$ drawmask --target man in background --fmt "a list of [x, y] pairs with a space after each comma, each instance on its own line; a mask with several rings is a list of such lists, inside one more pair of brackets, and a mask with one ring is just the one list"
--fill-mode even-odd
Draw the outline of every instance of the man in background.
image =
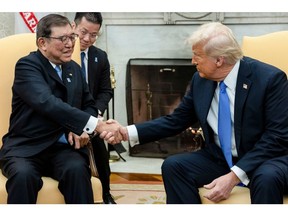
[[[113, 96], [110, 77], [110, 66], [106, 52], [94, 46], [100, 30], [103, 21], [101, 13], [97, 12], [77, 12], [75, 15], [73, 26], [75, 33], [79, 35], [80, 43], [83, 74], [89, 87], [89, 89], [95, 100], [98, 111], [98, 117], [102, 117], [108, 106], [110, 100]], [[105, 204], [116, 204], [110, 192], [110, 175], [111, 173], [109, 163], [109, 153], [103, 140], [96, 136], [91, 141], [93, 146], [94, 156], [100, 180], [102, 184], [103, 192], [103, 200]]]

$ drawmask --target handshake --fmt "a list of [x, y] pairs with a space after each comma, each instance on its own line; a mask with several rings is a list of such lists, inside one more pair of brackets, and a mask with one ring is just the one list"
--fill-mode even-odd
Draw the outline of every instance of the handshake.
[[110, 119], [106, 121], [98, 120], [98, 122], [97, 126], [95, 130], [99, 135], [99, 136], [110, 144], [116, 144], [121, 142], [122, 141], [127, 141], [128, 139], [128, 131], [126, 127], [124, 127], [117, 122], [116, 120]]

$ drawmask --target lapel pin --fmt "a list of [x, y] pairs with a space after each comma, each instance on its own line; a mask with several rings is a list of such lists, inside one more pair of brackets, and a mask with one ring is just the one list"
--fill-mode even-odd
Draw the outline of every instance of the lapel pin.
[[96, 56], [95, 58], [95, 62], [98, 62], [98, 58]]
[[243, 84], [243, 88], [246, 89], [248, 89], [248, 85], [247, 84]]

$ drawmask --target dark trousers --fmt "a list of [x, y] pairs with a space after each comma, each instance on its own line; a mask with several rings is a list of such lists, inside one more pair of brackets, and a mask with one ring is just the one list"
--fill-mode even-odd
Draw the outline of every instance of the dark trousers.
[[[163, 162], [162, 169], [162, 173], [165, 189], [167, 196], [167, 204], [200, 204], [201, 202], [200, 197], [198, 192], [198, 188], [231, 171], [230, 170], [224, 159], [212, 157], [207, 151], [202, 149], [196, 152], [180, 154], [177, 154], [169, 157]], [[248, 186], [250, 188], [251, 198], [251, 202], [254, 204], [270, 204], [283, 203], [283, 191], [287, 192], [288, 184], [288, 156], [284, 156], [269, 160], [268, 160], [256, 169], [252, 176], [250, 178], [250, 182]]]
[[102, 185], [103, 195], [111, 193], [110, 192], [110, 176], [111, 172], [109, 162], [109, 153], [103, 140], [97, 136], [92, 139], [92, 143], [96, 165], [98, 171], [99, 177], [100, 180]]
[[43, 152], [35, 156], [27, 158], [13, 157], [3, 162], [2, 171], [4, 175], [8, 178], [6, 185], [8, 196], [7, 204], [36, 204], [38, 192], [40, 190], [43, 184], [41, 177], [44, 176], [50, 176], [59, 182], [59, 189], [63, 195], [66, 203], [69, 204], [93, 204], [93, 194], [91, 182], [91, 175], [88, 158], [86, 155], [78, 150], [74, 150], [70, 145], [57, 143], [47, 149]]

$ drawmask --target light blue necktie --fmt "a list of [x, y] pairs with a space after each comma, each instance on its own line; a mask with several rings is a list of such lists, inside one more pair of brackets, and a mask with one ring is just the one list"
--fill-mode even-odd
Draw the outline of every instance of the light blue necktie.
[[234, 166], [233, 165], [232, 160], [231, 141], [232, 129], [231, 123], [232, 124], [231, 120], [230, 107], [229, 99], [226, 90], [226, 86], [225, 84], [222, 80], [219, 85], [220, 86], [219, 97], [218, 121], [218, 134], [222, 151], [229, 166], [230, 167]]
[[[62, 71], [59, 65], [56, 65], [55, 69], [57, 73], [61, 80], [62, 80]], [[63, 143], [68, 143], [67, 139], [66, 138], [64, 133], [59, 139], [58, 142]]]
[[62, 71], [59, 65], [56, 65], [55, 69], [57, 73], [61, 80], [62, 80]]
[[83, 75], [86, 81], [86, 72], [84, 60], [85, 56], [85, 52], [81, 52], [81, 66]]

